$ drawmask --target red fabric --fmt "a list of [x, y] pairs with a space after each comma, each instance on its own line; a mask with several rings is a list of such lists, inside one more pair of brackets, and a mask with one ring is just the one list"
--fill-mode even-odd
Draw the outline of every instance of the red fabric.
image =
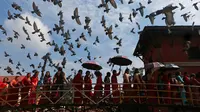
[[[93, 96], [92, 91], [92, 81], [90, 77], [86, 76], [85, 76], [84, 80], [85, 86], [84, 90], [86, 90], [85, 93], [86, 96], [90, 98]], [[86, 97], [85, 101], [88, 102], [89, 101]]]
[[0, 93], [3, 93], [1, 94], [0, 94], [0, 98], [4, 99], [2, 100], [7, 100], [7, 97], [8, 89], [5, 88], [9, 85], [6, 83], [0, 82]]
[[148, 103], [153, 103], [157, 104], [158, 103], [158, 99], [156, 98], [157, 96], [157, 92], [156, 91], [152, 91], [152, 90], [156, 90], [157, 86], [155, 85], [156, 83], [156, 79], [154, 78], [151, 79], [147, 82], [150, 84], [147, 84], [147, 93], [148, 97], [156, 97], [154, 98], [148, 98]]
[[111, 78], [112, 85], [112, 89], [113, 93], [112, 92], [113, 96], [113, 97], [117, 97], [119, 98], [113, 98], [113, 103], [119, 103], [120, 101], [120, 97], [119, 99], [120, 93], [120, 91], [118, 89], [118, 85], [117, 76], [121, 75], [120, 74], [120, 73], [116, 74], [113, 74]]
[[104, 92], [104, 96], [106, 96], [110, 94], [110, 84], [105, 84]]
[[31, 82], [32, 86], [29, 100], [29, 104], [35, 104], [36, 102], [36, 92], [35, 94], [36, 90], [36, 89], [38, 81], [38, 77], [34, 77], [34, 75], [31, 79]]
[[[13, 106], [17, 104], [18, 98], [19, 88], [19, 84], [17, 83], [13, 83], [13, 86], [16, 88], [9, 87], [8, 92], [8, 94], [11, 94], [7, 96], [9, 97], [8, 98], [9, 104], [13, 105]], [[10, 100], [15, 100], [13, 101]]]
[[99, 96], [97, 97], [102, 96], [102, 91], [99, 90], [102, 90], [103, 87], [102, 86], [103, 83], [102, 78], [103, 77], [99, 76], [97, 78], [96, 86], [95, 84], [94, 91], [94, 96], [98, 95], [96, 96]]
[[31, 87], [30, 88], [31, 84], [31, 80], [29, 78], [25, 77], [22, 79], [22, 83], [24, 86], [21, 90], [21, 99], [22, 101], [20, 103], [21, 106], [24, 106], [28, 104], [28, 93]]
[[74, 86], [77, 90], [76, 89], [74, 95], [75, 99], [74, 97], [74, 103], [79, 104], [83, 103], [82, 102], [82, 95], [80, 91], [84, 90], [83, 89], [82, 85], [83, 83], [83, 79], [81, 74], [78, 74], [74, 77], [73, 82]]

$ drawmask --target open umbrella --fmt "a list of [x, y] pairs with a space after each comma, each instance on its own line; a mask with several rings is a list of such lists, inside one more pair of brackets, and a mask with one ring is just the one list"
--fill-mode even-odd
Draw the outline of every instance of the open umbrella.
[[145, 69], [155, 69], [164, 67], [165, 65], [159, 62], [151, 62], [153, 63], [149, 63], [145, 64]]
[[173, 64], [165, 64], [165, 66], [160, 68], [160, 70], [168, 71], [177, 70], [181, 68], [177, 65]]
[[116, 56], [114, 57], [109, 59], [109, 62], [115, 64], [116, 65], [123, 66], [127, 66], [132, 64], [132, 61], [125, 56]]
[[82, 64], [83, 69], [84, 68], [92, 70], [101, 70], [102, 68], [97, 62], [93, 61], [89, 61]]

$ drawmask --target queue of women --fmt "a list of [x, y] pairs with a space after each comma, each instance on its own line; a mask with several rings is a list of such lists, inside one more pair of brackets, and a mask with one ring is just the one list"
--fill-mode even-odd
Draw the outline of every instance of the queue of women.
[[[112, 73], [108, 72], [106, 74], [103, 81], [102, 75], [104, 76], [100, 71], [95, 71], [96, 81], [95, 86], [92, 85], [91, 72], [86, 70], [85, 76], [82, 70], [79, 70], [72, 80], [73, 94], [74, 92], [73, 102], [77, 104], [85, 104], [92, 103], [92, 101], [98, 102], [102, 100], [111, 103], [115, 103], [117, 104], [122, 102], [127, 103], [131, 102], [140, 103], [152, 103], [173, 104], [179, 102], [183, 104], [193, 103], [197, 105], [200, 103], [198, 99], [199, 97], [199, 90], [198, 85], [200, 85], [200, 73], [196, 74], [187, 74], [186, 72], [183, 74], [180, 72], [171, 73], [162, 71], [157, 71], [155, 72], [151, 69], [146, 70], [145, 75], [141, 74], [138, 69], [135, 68], [134, 75], [130, 76], [130, 70], [127, 68], [124, 73], [122, 73], [120, 68], [119, 71], [113, 70]], [[61, 67], [59, 67], [57, 72], [52, 79], [49, 71], [45, 72], [45, 76], [42, 71], [42, 78], [38, 79], [39, 72], [37, 70], [31, 77], [31, 73], [29, 73], [21, 80], [19, 80], [19, 76], [16, 76], [12, 81], [8, 82], [8, 78], [5, 77], [2, 82], [0, 82], [0, 92], [1, 102], [3, 106], [8, 104], [17, 106], [21, 105], [34, 104], [39, 104], [42, 102], [41, 95], [38, 95], [37, 90], [43, 91], [46, 96], [51, 99], [58, 99], [64, 94], [65, 90], [65, 84], [70, 82], [66, 77], [65, 73], [63, 72]], [[118, 83], [118, 75], [123, 74], [123, 83], [121, 84]], [[159, 75], [156, 77], [155, 73]], [[20, 101], [19, 98], [19, 92], [20, 94]], [[44, 88], [39, 88], [42, 86]], [[4, 102], [7, 101], [8, 103]]]

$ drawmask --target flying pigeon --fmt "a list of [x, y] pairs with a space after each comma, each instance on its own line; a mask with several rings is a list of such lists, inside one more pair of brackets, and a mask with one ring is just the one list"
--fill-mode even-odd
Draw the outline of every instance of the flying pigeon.
[[14, 2], [13, 3], [11, 6], [16, 10], [18, 10], [22, 12], [22, 10], [21, 6], [20, 6]]
[[56, 24], [54, 24], [55, 28], [54, 26], [53, 31], [54, 31], [58, 32], [56, 33], [59, 34], [60, 30], [63, 30], [63, 26], [60, 26]]
[[29, 58], [31, 60], [30, 52], [29, 54], [28, 52], [27, 58]]
[[13, 42], [13, 38], [11, 37], [9, 37], [6, 39], [12, 43]]
[[196, 10], [199, 10], [198, 6], [197, 6], [199, 2], [200, 4], [200, 1], [193, 4], [193, 5]]
[[29, 36], [28, 32], [27, 31], [23, 25], [23, 30], [26, 35]]
[[112, 41], [112, 32], [113, 34], [112, 29], [112, 24], [107, 30], [106, 34], [106, 36], [107, 34]]
[[189, 17], [189, 15], [187, 15], [191, 12], [188, 12], [181, 15], [181, 17], [183, 17], [186, 22], [187, 22], [187, 21]]
[[105, 7], [106, 3], [105, 4], [105, 0], [101, 0], [101, 4], [98, 5], [98, 8]]
[[85, 24], [84, 29], [88, 29], [89, 28], [89, 24], [91, 20], [90, 18], [86, 16], [85, 18], [85, 22], [86, 26]]
[[21, 49], [25, 49], [25, 47], [22, 43], [21, 45]]
[[122, 46], [122, 39], [120, 39], [116, 44], [116, 45], [121, 46]]
[[40, 62], [38, 66], [38, 68], [41, 68], [42, 67], [42, 63]]
[[38, 7], [38, 5], [37, 7], [34, 1], [32, 4], [33, 11], [31, 11], [31, 13], [35, 13], [40, 17], [41, 17], [41, 13]]
[[117, 4], [116, 4], [115, 0], [109, 0], [111, 5], [116, 9], [117, 8]]
[[8, 19], [11, 20], [11, 19], [15, 20], [15, 19], [12, 14], [11, 14], [9, 10], [8, 11]]
[[34, 56], [38, 56], [38, 52], [37, 54], [35, 51]]
[[75, 19], [77, 23], [77, 24], [81, 25], [80, 19], [79, 18], [80, 16], [78, 14], [78, 8], [75, 8], [74, 13], [74, 15], [72, 17], [73, 21]]
[[35, 65], [33, 64], [31, 64], [30, 67], [33, 67], [31, 68], [35, 69]]
[[153, 26], [156, 14], [154, 12], [152, 13], [148, 15], [147, 14], [145, 18], [149, 18], [150, 21]]
[[108, 6], [108, 4], [106, 4], [104, 12], [108, 13], [110, 10]]
[[135, 34], [134, 29], [135, 28], [132, 28], [131, 33]]
[[116, 54], [119, 54], [119, 47], [115, 48], [112, 49], [114, 50], [118, 53]]
[[133, 0], [129, 0], [128, 4], [132, 4], [133, 2]]
[[132, 14], [134, 18], [135, 18], [138, 13], [137, 13], [135, 9], [132, 9]]
[[9, 59], [9, 63], [13, 64], [13, 61], [10, 57]]
[[16, 74], [22, 76], [22, 73], [21, 72], [17, 72]]
[[148, 4], [152, 3], [152, 0], [148, 0], [147, 4], [148, 2]]
[[23, 16], [20, 15], [22, 14], [18, 14], [14, 13], [14, 17], [17, 18], [22, 19], [20, 20], [25, 20]]
[[63, 45], [60, 47], [59, 53], [62, 55], [60, 56], [64, 56], [64, 55], [66, 52]]
[[132, 21], [132, 17], [130, 13], [128, 20], [129, 19], [131, 23]]
[[21, 63], [19, 62], [18, 61], [17, 66], [21, 66]]
[[64, 57], [61, 63], [61, 64], [63, 67], [64, 68], [65, 68], [66, 62], [66, 57]]
[[120, 13], [119, 16], [119, 21], [122, 22], [123, 20], [122, 13]]
[[26, 19], [24, 20], [26, 20], [25, 24], [27, 24], [31, 26], [32, 26], [32, 25], [29, 20], [27, 16]]
[[33, 34], [41, 32], [40, 31], [40, 29], [38, 29], [37, 25], [34, 21], [33, 26], [34, 32], [31, 33]]
[[82, 40], [87, 41], [86, 37], [85, 37], [84, 33], [81, 33], [80, 39], [84, 39]]
[[186, 9], [185, 8], [180, 2], [179, 4], [181, 8], [180, 10]]
[[118, 40], [120, 39], [116, 36], [114, 36], [114, 39]]
[[4, 57], [9, 57], [10, 56], [5, 50], [4, 53]]
[[144, 8], [146, 7], [141, 4], [143, 3], [139, 3], [140, 7], [135, 10], [138, 11], [138, 9], [140, 13], [143, 18], [144, 12]]

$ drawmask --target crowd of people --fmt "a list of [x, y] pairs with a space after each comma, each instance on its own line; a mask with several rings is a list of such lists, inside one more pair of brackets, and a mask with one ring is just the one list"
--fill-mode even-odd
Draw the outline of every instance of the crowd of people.
[[[19, 106], [17, 105], [38, 104], [42, 103], [41, 97], [41, 93], [37, 93], [43, 91], [44, 95], [51, 99], [58, 99], [64, 94], [65, 90], [65, 85], [69, 82], [73, 88], [74, 86], [73, 93], [74, 93], [73, 102], [77, 104], [88, 104], [93, 101], [97, 102], [104, 101], [117, 104], [122, 102], [127, 103], [131, 102], [140, 103], [168, 104], [180, 103], [184, 104], [193, 104], [197, 105], [200, 103], [199, 98], [199, 90], [198, 85], [200, 85], [200, 73], [194, 74], [190, 74], [178, 72], [173, 73], [168, 71], [155, 71], [152, 69], [147, 70], [143, 76], [138, 69], [135, 69], [133, 75], [130, 74], [130, 70], [127, 68], [123, 74], [119, 68], [119, 71], [113, 70], [112, 73], [107, 72], [103, 80], [101, 71], [95, 71], [94, 74], [96, 77], [96, 82], [94, 87], [92, 81], [92, 76], [90, 71], [86, 71], [85, 75], [83, 75], [83, 71], [79, 70], [72, 80], [67, 79], [65, 73], [63, 72], [61, 67], [59, 67], [57, 72], [52, 79], [49, 70], [44, 74], [42, 71], [40, 79], [38, 77], [39, 73], [37, 70], [31, 77], [31, 73], [27, 73], [27, 75], [21, 80], [19, 80], [19, 76], [16, 76], [11, 82], [6, 76], [0, 84], [0, 96], [2, 100], [0, 104], [5, 105], [8, 103], [3, 102], [3, 100], [8, 101], [9, 104]], [[119, 85], [117, 77], [122, 73], [123, 75], [123, 83]], [[18, 99], [20, 95], [20, 100]]]

